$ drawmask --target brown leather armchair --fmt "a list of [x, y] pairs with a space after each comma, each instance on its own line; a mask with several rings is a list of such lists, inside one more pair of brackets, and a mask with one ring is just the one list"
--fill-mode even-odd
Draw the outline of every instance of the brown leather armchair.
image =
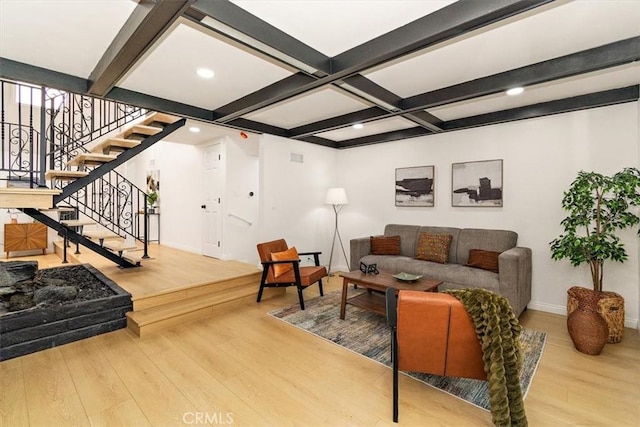
[[403, 290], [396, 294], [396, 290], [389, 288], [386, 293], [387, 303], [387, 321], [392, 330], [393, 398], [393, 421], [398, 422], [398, 374], [399, 370], [425, 373], [444, 376], [461, 377], [488, 380], [484, 369], [483, 352], [472, 321], [465, 308], [459, 300], [449, 294]]
[[[257, 244], [257, 248], [261, 262], [263, 266], [263, 273], [261, 279], [260, 287], [257, 298], [257, 302], [261, 301], [264, 288], [269, 287], [281, 287], [296, 286], [298, 294], [301, 310], [305, 310], [302, 291], [312, 284], [318, 282], [321, 297], [323, 294], [322, 278], [328, 275], [325, 267], [319, 265], [319, 256], [322, 252], [310, 252], [298, 253], [295, 247], [288, 248], [286, 241], [282, 239]], [[313, 256], [315, 266], [300, 266], [300, 261], [299, 256], [309, 256]]]

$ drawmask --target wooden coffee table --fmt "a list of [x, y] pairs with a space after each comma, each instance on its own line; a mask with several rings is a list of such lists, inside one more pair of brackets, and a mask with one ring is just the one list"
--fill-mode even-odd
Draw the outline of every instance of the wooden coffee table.
[[[437, 292], [441, 281], [422, 278], [412, 282], [406, 282], [398, 280], [390, 273], [381, 270], [379, 274], [365, 274], [358, 270], [340, 274], [343, 278], [343, 284], [340, 314], [340, 319], [344, 319], [345, 315], [346, 305], [349, 304], [384, 315], [386, 314], [386, 304], [384, 294], [388, 288], [393, 288], [397, 290], [414, 290], [428, 292]], [[356, 296], [351, 298], [347, 298], [348, 284], [353, 284], [363, 288], [382, 292], [382, 294], [371, 292], [365, 292]]]

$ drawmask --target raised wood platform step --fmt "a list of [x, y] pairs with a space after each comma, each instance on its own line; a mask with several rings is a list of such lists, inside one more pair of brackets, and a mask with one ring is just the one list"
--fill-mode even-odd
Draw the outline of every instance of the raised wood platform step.
[[53, 197], [61, 193], [60, 190], [21, 188], [9, 187], [11, 188], [0, 188], [0, 208], [24, 208], [47, 209], [53, 207]]
[[189, 286], [133, 299], [134, 311], [127, 314], [127, 326], [139, 336], [150, 333], [188, 321], [212, 315], [215, 306], [241, 298], [257, 295], [261, 272], [256, 272], [248, 273], [229, 279]]

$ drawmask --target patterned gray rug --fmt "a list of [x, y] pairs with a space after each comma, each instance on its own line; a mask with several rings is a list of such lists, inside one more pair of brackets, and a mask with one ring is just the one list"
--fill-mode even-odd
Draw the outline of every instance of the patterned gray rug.
[[[305, 301], [305, 311], [300, 311], [298, 304], [270, 312], [272, 316], [390, 367], [391, 363], [390, 352], [390, 332], [384, 316], [369, 312], [354, 306], [347, 306], [345, 320], [339, 320], [339, 314], [341, 292], [339, 291]], [[407, 373], [416, 379], [488, 411], [490, 410], [487, 382], [478, 380], [446, 377], [416, 373]], [[521, 374], [521, 385], [525, 397], [538, 365], [546, 340], [546, 333], [524, 329], [520, 338], [522, 346], [524, 364]], [[350, 297], [361, 291], [350, 289]]]

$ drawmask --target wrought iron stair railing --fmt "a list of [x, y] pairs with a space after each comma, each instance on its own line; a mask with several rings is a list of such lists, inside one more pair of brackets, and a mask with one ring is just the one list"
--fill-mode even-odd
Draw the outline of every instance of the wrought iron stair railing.
[[[45, 186], [45, 172], [49, 169], [64, 170], [71, 159], [81, 152], [87, 152], [87, 145], [145, 114], [146, 110], [120, 103], [59, 91], [44, 87], [40, 88], [0, 79], [1, 125], [1, 138], [0, 179], [21, 179], [31, 187]], [[185, 119], [165, 127], [159, 134], [145, 138], [139, 146], [119, 155], [116, 161], [96, 167], [85, 177], [62, 187], [62, 193], [54, 199], [55, 206], [64, 201], [117, 235], [128, 234], [143, 242], [146, 257], [148, 240], [146, 194], [114, 169], [178, 128], [184, 125]], [[78, 242], [111, 259], [106, 250], [44, 214], [30, 209], [22, 209], [22, 211], [66, 235], [71, 241]], [[11, 103], [8, 97], [16, 94], [15, 102], [16, 108], [11, 112], [7, 108]], [[133, 266], [128, 261], [116, 262], [122, 266]], [[13, 118], [17, 125], [9, 122], [8, 118]], [[36, 130], [35, 124], [39, 124], [40, 131]], [[11, 143], [15, 146], [13, 150], [9, 149]]]

